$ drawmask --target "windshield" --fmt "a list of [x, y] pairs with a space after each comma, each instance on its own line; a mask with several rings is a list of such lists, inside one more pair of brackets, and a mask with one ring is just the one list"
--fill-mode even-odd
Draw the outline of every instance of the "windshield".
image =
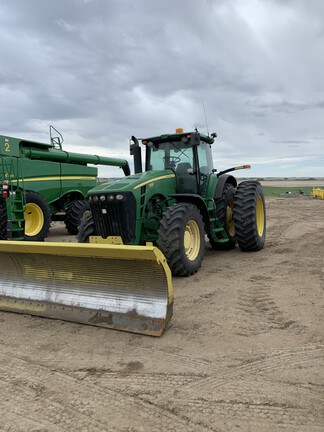
[[[147, 170], [158, 170], [171, 169], [176, 170], [179, 165], [184, 166], [186, 165], [187, 169], [196, 170], [193, 153], [193, 148], [180, 141], [173, 142], [167, 142], [159, 144], [158, 147], [151, 147], [148, 153]], [[205, 174], [211, 173], [213, 169], [213, 163], [210, 145], [202, 141], [197, 148], [200, 171]]]
[[[188, 145], [188, 142], [178, 141], [169, 141], [156, 145], [147, 146], [146, 161], [146, 171], [155, 170], [153, 171], [171, 169], [175, 172], [177, 179], [177, 188], [178, 192], [189, 193], [197, 193], [198, 189], [204, 190], [206, 186], [208, 175], [213, 172], [213, 164], [210, 144], [202, 142], [197, 146]], [[199, 162], [199, 166], [195, 165]]]
[[151, 147], [149, 154], [150, 154], [147, 168], [150, 170], [158, 170], [171, 169], [175, 170], [179, 163], [187, 163], [189, 168], [194, 168], [193, 155], [193, 150], [191, 146], [186, 145], [181, 142], [177, 141], [175, 142], [168, 142], [162, 143], [157, 147]]

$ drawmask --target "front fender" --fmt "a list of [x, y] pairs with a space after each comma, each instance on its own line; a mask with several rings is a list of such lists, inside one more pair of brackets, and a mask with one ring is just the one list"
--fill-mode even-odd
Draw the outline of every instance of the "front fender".
[[176, 200], [176, 202], [180, 203], [185, 202], [190, 203], [196, 206], [199, 210], [202, 215], [204, 223], [207, 228], [207, 232], [209, 229], [209, 223], [210, 225], [208, 210], [206, 205], [205, 202], [200, 195], [196, 194], [171, 194], [170, 197]]

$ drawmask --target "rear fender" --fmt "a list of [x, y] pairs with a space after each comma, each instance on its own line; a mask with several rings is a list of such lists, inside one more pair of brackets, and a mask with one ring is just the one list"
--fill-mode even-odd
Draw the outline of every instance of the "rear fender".
[[233, 185], [235, 187], [237, 186], [237, 182], [235, 178], [231, 175], [225, 174], [219, 177], [218, 180], [215, 192], [214, 199], [218, 199], [221, 198], [223, 190], [225, 183], [229, 183]]
[[72, 201], [85, 199], [85, 197], [83, 193], [79, 190], [74, 190], [67, 193], [66, 193], [53, 201], [49, 202], [48, 204], [50, 208], [51, 214], [53, 216], [58, 212], [65, 211], [66, 206]]

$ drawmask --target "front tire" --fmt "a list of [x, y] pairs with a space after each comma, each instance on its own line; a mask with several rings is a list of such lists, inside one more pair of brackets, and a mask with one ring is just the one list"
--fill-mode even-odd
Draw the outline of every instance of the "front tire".
[[51, 220], [51, 215], [49, 207], [45, 199], [39, 193], [32, 191], [26, 191], [25, 196], [25, 208], [24, 212], [25, 224], [24, 241], [44, 241], [48, 234], [50, 228]]
[[92, 236], [96, 235], [95, 230], [94, 221], [91, 213], [90, 213], [83, 219], [82, 219], [81, 223], [79, 226], [79, 228], [77, 236], [77, 241], [80, 243], [89, 243], [89, 237]]
[[160, 227], [158, 231], [158, 236], [157, 245], [165, 256], [169, 266], [174, 276], [189, 276], [196, 272], [200, 267], [204, 256], [205, 242], [205, 232], [204, 225], [201, 214], [196, 206], [188, 203], [180, 203], [169, 207], [164, 213], [160, 223]]
[[244, 181], [238, 185], [235, 196], [234, 207], [234, 218], [236, 238], [240, 249], [244, 251], [256, 251], [261, 250], [264, 246], [266, 234], [266, 219], [265, 200], [262, 187], [260, 183], [256, 181]]
[[86, 200], [76, 200], [69, 203], [65, 211], [65, 218], [64, 220], [66, 228], [69, 233], [74, 235], [78, 234], [78, 228], [80, 224], [90, 211], [90, 203]]

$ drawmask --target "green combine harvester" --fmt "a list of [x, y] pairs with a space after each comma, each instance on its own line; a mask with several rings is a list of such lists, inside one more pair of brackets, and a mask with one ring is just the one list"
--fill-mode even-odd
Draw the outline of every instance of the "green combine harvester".
[[[173, 297], [171, 276], [188, 276], [197, 272], [203, 261], [206, 235], [212, 248], [216, 250], [229, 250], [238, 245], [242, 251], [260, 251], [265, 244], [266, 226], [265, 200], [261, 184], [256, 181], [246, 181], [239, 183], [230, 172], [251, 167], [247, 165], [238, 166], [218, 172], [214, 169], [211, 148], [217, 134], [203, 135], [197, 131], [185, 132], [181, 128], [174, 133], [138, 140], [135, 136], [131, 138], [130, 152], [134, 160], [135, 174], [95, 187], [88, 192], [90, 210], [81, 221], [78, 234], [78, 243], [74, 244], [34, 242], [32, 250], [25, 246], [25, 242], [0, 242], [0, 262], [4, 263], [1, 268], [0, 309], [65, 319], [94, 325], [158, 336], [164, 331], [172, 315]], [[145, 151], [145, 165], [143, 170], [140, 140]]]
[[87, 164], [117, 166], [121, 167], [127, 176], [130, 172], [127, 160], [84, 154], [67, 152], [62, 149], [62, 136], [52, 137], [53, 126], [51, 128], [51, 142], [47, 144], [12, 137], [0, 136], [0, 239], [7, 239], [37, 241], [43, 241], [47, 236], [52, 220], [63, 220], [69, 233], [76, 234], [81, 220], [89, 210], [89, 204], [86, 198], [89, 190], [97, 185], [97, 168]]

